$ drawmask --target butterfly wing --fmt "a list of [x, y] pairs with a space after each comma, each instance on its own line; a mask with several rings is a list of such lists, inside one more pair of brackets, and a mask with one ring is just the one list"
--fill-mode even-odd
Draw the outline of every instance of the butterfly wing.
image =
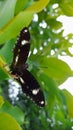
[[16, 44], [15, 45], [13, 52], [14, 54], [12, 63], [10, 67], [11, 71], [11, 74], [14, 74], [16, 76], [16, 80], [19, 81], [20, 85], [21, 84], [23, 92], [33, 100], [38, 106], [43, 107], [45, 106], [45, 103], [44, 96], [39, 84], [32, 74], [27, 70], [26, 71], [27, 67], [26, 65], [28, 65], [24, 63], [26, 62], [29, 52], [30, 46], [30, 35], [28, 30], [29, 29], [25, 27], [25, 28], [22, 29], [20, 33], [20, 35], [18, 39]]
[[44, 96], [39, 84], [32, 74], [27, 70], [24, 70], [23, 74], [20, 76], [18, 80], [22, 87], [22, 91], [34, 101], [38, 106], [43, 107], [45, 106], [45, 103]]
[[22, 29], [19, 36], [14, 48], [13, 53], [14, 54], [12, 63], [10, 67], [12, 71], [17, 70], [15, 71], [20, 70], [20, 67], [22, 69], [27, 59], [29, 53], [30, 45], [30, 35], [27, 27], [26, 27]]

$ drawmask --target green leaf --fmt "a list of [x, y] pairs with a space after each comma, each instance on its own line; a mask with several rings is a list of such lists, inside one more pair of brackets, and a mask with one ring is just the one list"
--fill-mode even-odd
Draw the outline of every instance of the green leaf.
[[[14, 14], [14, 10], [16, 2], [16, 0], [11, 0], [13, 1], [7, 0], [3, 0], [5, 1], [0, 2], [1, 6], [0, 7], [0, 28], [1, 28], [12, 18]], [[9, 5], [9, 6], [8, 7], [8, 5]]]
[[2, 96], [0, 96], [0, 109], [4, 103], [4, 100]]
[[[50, 111], [53, 106], [55, 101], [55, 97], [57, 97], [57, 99], [60, 99], [58, 88], [56, 82], [54, 80], [43, 73], [41, 74], [39, 79], [42, 80], [38, 83], [43, 82], [44, 84], [43, 86], [42, 84], [40, 85], [44, 87], [44, 90], [46, 90], [46, 93], [45, 94], [47, 103], [46, 108], [48, 108]], [[38, 79], [38, 81], [39, 81], [39, 80]]]
[[12, 57], [13, 55], [12, 50], [15, 43], [15, 40], [13, 39], [9, 41], [4, 45], [0, 51], [0, 80], [8, 79], [10, 75], [9, 71], [10, 73], [10, 71], [9, 67], [12, 61]]
[[6, 113], [2, 112], [0, 114], [0, 130], [23, 130], [21, 128], [14, 118], [10, 115]]
[[12, 106], [8, 103], [10, 102], [5, 101], [5, 102], [2, 107], [1, 106], [0, 112], [5, 112], [9, 114], [15, 118], [17, 122], [21, 125], [24, 123], [24, 113], [20, 110], [22, 109], [20, 109], [16, 106]]
[[9, 66], [12, 60], [12, 55], [13, 57], [12, 53], [13, 55], [13, 49], [15, 42], [15, 40], [13, 39], [11, 40], [6, 42], [6, 43], [2, 48], [1, 50], [0, 48], [0, 55], [4, 57], [7, 63], [9, 63], [8, 66]]
[[55, 115], [55, 117], [57, 121], [60, 120], [62, 122], [64, 122], [64, 115], [62, 111], [61, 112], [60, 108], [57, 108], [60, 110], [56, 110]]
[[5, 73], [5, 70], [1, 68], [0, 69], [0, 80], [3, 80], [8, 78], [9, 77], [7, 73], [6, 71]]
[[51, 0], [39, 0], [39, 1], [34, 3], [32, 6], [28, 7], [29, 8], [26, 10], [31, 11], [34, 13], [37, 13], [43, 10], [50, 1]]
[[0, 80], [3, 80], [9, 77], [8, 74], [8, 72], [6, 68], [8, 68], [4, 66], [6, 65], [5, 59], [0, 56]]
[[49, 0], [42, 0], [44, 1], [41, 0], [37, 2], [34, 3], [36, 4], [34, 4], [28, 8], [24, 11], [21, 12], [10, 21], [9, 22], [1, 31], [0, 29], [0, 43], [4, 43], [5, 41], [10, 39], [16, 36], [20, 30], [24, 27], [29, 25], [33, 17], [34, 13], [40, 12], [43, 8], [46, 8], [44, 7], [48, 4]]
[[73, 16], [73, 1], [71, 0], [61, 0], [60, 5], [64, 14], [69, 16]]
[[15, 9], [15, 15], [20, 12], [20, 11], [24, 9], [25, 6], [28, 1], [29, 0], [17, 0], [16, 6]]
[[73, 118], [73, 96], [65, 89], [64, 88], [63, 92], [66, 98], [67, 105], [69, 114], [70, 117]]
[[47, 22], [49, 25], [51, 29], [53, 29], [57, 30], [62, 27], [62, 23], [58, 21], [57, 22], [55, 18], [48, 19], [47, 17]]
[[1, 30], [0, 31], [0, 42], [1, 44], [10, 39], [16, 36], [16, 34], [17, 36], [19, 31], [20, 33], [21, 28], [26, 27], [24, 26], [28, 26], [32, 19], [33, 15], [32, 13], [27, 11], [24, 11], [20, 13], [11, 20], [8, 24], [9, 25], [7, 25]]
[[[73, 73], [68, 65], [63, 61], [57, 58], [53, 57], [49, 57], [49, 58], [43, 56], [38, 58], [38, 62], [40, 65], [41, 71], [43, 71], [47, 76], [52, 78], [55, 79], [55, 80], [60, 82], [62, 80], [63, 81], [67, 79], [68, 77], [73, 75]], [[36, 60], [37, 62], [37, 59]]]

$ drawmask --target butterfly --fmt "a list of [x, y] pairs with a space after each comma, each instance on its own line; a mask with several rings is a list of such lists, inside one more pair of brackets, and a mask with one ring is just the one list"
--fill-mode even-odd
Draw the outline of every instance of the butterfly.
[[12, 62], [10, 66], [11, 74], [15, 75], [16, 77], [16, 79], [20, 84], [22, 88], [23, 93], [27, 94], [25, 95], [27, 96], [33, 100], [39, 107], [43, 107], [45, 106], [45, 102], [44, 95], [37, 80], [35, 78], [28, 70], [28, 64], [26, 63], [26, 59], [27, 60], [30, 49], [30, 35], [29, 31], [27, 27], [23, 28], [20, 32], [20, 34], [14, 47], [13, 52], [13, 58]]

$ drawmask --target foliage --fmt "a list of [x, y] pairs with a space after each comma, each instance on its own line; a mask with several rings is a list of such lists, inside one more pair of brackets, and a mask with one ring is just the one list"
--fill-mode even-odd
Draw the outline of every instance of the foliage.
[[[73, 1], [71, 0], [55, 0], [51, 1], [47, 0], [41, 0], [37, 1], [33, 0], [27, 1], [29, 0], [11, 0], [13, 1], [7, 0], [0, 0], [0, 55], [0, 108], [0, 129], [5, 130], [13, 130], [11, 129], [19, 130], [23, 129], [24, 130], [65, 130], [70, 129], [73, 125], [73, 96], [66, 90], [61, 90], [57, 87], [61, 84], [68, 78], [72, 76], [73, 76], [73, 72], [68, 65], [68, 64], [63, 61], [59, 59], [59, 56], [72, 56], [72, 55], [69, 51], [69, 49], [73, 44], [69, 42], [71, 41], [69, 40], [73, 39], [73, 35], [71, 34], [70, 34], [65, 37], [63, 35], [62, 23], [58, 21], [57, 20], [57, 19], [60, 15], [73, 16]], [[29, 70], [35, 76], [39, 83], [43, 91], [45, 96], [46, 104], [45, 108], [40, 108], [38, 107], [23, 94], [21, 90], [21, 87], [18, 88], [18, 92], [16, 96], [15, 94], [16, 94], [13, 89], [13, 86], [15, 90], [16, 89], [18, 85], [10, 83], [15, 81], [10, 81], [11, 77], [13, 79], [12, 75], [9, 72], [9, 64], [11, 63], [12, 59], [12, 50], [16, 40], [16, 37], [20, 31], [24, 26], [29, 26], [29, 28], [31, 36], [31, 44], [30, 55], [27, 61], [29, 65], [30, 63]], [[35, 16], [35, 18], [32, 17]]]

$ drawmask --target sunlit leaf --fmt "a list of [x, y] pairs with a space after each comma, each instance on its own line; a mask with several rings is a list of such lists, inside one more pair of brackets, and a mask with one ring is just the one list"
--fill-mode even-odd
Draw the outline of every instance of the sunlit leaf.
[[68, 65], [63, 61], [54, 57], [51, 57], [47, 58], [42, 56], [42, 57], [37, 58], [36, 61], [39, 60], [39, 63], [42, 71], [48, 76], [58, 81], [59, 80], [64, 79], [65, 81], [68, 77], [73, 75], [73, 73]]
[[21, 29], [22, 28], [26, 26], [28, 26], [32, 19], [33, 15], [32, 13], [27, 11], [24, 11], [20, 13], [11, 20], [8, 24], [9, 25], [7, 25], [1, 30], [0, 31], [0, 43], [3, 43], [7, 40], [14, 37], [18, 34]]
[[24, 9], [25, 6], [28, 1], [29, 0], [17, 0], [17, 2], [15, 8], [15, 15], [20, 12], [20, 11]]
[[21, 128], [14, 118], [10, 115], [6, 113], [2, 112], [0, 114], [0, 130], [14, 130], [12, 129], [17, 130], [23, 130]]
[[5, 68], [8, 68], [4, 66], [6, 66], [6, 61], [5, 63], [4, 57], [3, 59], [0, 55], [0, 80], [3, 80], [9, 77], [8, 74], [7, 69]]
[[66, 97], [67, 106], [68, 108], [69, 116], [73, 118], [73, 96], [65, 89], [64, 88], [63, 92]]
[[4, 103], [4, 100], [2, 96], [0, 96], [0, 109]]
[[51, 0], [39, 0], [39, 1], [35, 3], [26, 10], [31, 11], [34, 13], [37, 13], [43, 10], [50, 1]]
[[[7, 0], [5, 0], [0, 3], [1, 4], [0, 9], [0, 28], [1, 28], [13, 17], [14, 13], [15, 3], [16, 5], [16, 0], [11, 0], [13, 1]], [[9, 6], [8, 7], [8, 5], [9, 5]]]
[[61, 0], [60, 5], [62, 9], [62, 11], [63, 11], [65, 15], [72, 16], [73, 16], [73, 12], [72, 14], [73, 10], [73, 1], [71, 0]]
[[58, 108], [59, 110], [56, 111], [55, 116], [56, 120], [59, 121], [57, 120], [64, 121], [64, 116], [61, 110], [60, 109], [61, 108]]
[[0, 112], [5, 112], [9, 114], [15, 118], [17, 122], [21, 125], [24, 123], [24, 113], [20, 110], [22, 109], [20, 109], [16, 106], [12, 106], [8, 103], [10, 102], [5, 101], [5, 102], [0, 110]]
[[35, 2], [35, 4], [29, 7], [24, 11], [21, 12], [10, 21], [9, 22], [1, 31], [0, 29], [0, 43], [3, 43], [7, 40], [16, 36], [20, 30], [24, 27], [29, 25], [33, 17], [34, 13], [40, 12], [43, 8], [46, 8], [44, 7], [48, 4], [49, 0], [42, 0], [44, 1], [41, 0], [37, 2]]

